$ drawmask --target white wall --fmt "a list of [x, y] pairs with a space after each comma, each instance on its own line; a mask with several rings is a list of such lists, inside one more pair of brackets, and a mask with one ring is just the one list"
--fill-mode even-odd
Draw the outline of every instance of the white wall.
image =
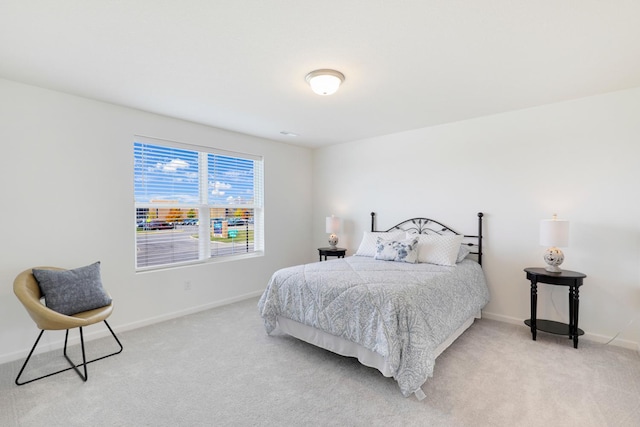
[[[580, 326], [592, 340], [604, 341], [622, 331], [615, 344], [635, 348], [640, 341], [640, 149], [640, 88], [572, 101], [317, 149], [314, 153], [314, 240], [317, 245], [325, 244], [324, 217], [333, 213], [346, 219], [339, 243], [353, 254], [357, 248], [363, 231], [369, 228], [370, 211], [378, 212], [378, 229], [388, 228], [407, 218], [425, 216], [440, 220], [461, 232], [472, 234], [476, 229], [476, 212], [485, 212], [485, 252], [484, 265], [492, 296], [484, 315], [519, 324], [529, 316], [529, 287], [523, 268], [543, 265], [543, 248], [538, 245], [539, 219], [550, 218], [553, 212], [570, 221], [570, 246], [565, 249], [565, 269], [584, 272], [588, 275], [580, 295]], [[539, 285], [538, 317], [566, 321], [568, 313], [567, 288]]]
[[[33, 87], [0, 79], [0, 139], [3, 151], [0, 185], [2, 240], [0, 251], [0, 363], [25, 357], [38, 332], [11, 290], [15, 274], [34, 265], [54, 265], [71, 268], [102, 260], [103, 280], [117, 303], [110, 324], [119, 331], [260, 293], [273, 270], [316, 259], [318, 246], [325, 246], [324, 217], [333, 213], [346, 219], [339, 243], [354, 252], [374, 210], [378, 213], [378, 226], [385, 229], [410, 216], [431, 216], [469, 234], [476, 230], [476, 211], [485, 211], [485, 270], [493, 295], [484, 315], [516, 323], [529, 316], [529, 290], [522, 268], [542, 265], [537, 222], [555, 212], [571, 221], [571, 240], [563, 267], [588, 274], [581, 292], [580, 324], [590, 338], [602, 341], [623, 330], [615, 343], [630, 346], [640, 343], [640, 317], [628, 326], [629, 321], [640, 314], [640, 172], [636, 165], [640, 155], [640, 88], [590, 98], [317, 149], [310, 150]], [[256, 154], [265, 156], [266, 230], [266, 256], [258, 258], [136, 274], [134, 270], [132, 135], [139, 134]], [[539, 316], [563, 321], [568, 312], [565, 290], [540, 286]], [[61, 337], [45, 334], [43, 349], [59, 343]], [[88, 335], [101, 336], [101, 326], [89, 328]], [[191, 281], [191, 291], [184, 291], [184, 280]]]
[[[0, 362], [26, 357], [38, 331], [13, 293], [12, 282], [19, 272], [39, 264], [73, 268], [101, 260], [103, 281], [116, 302], [110, 324], [118, 331], [261, 293], [273, 271], [282, 267], [308, 261], [310, 256], [294, 248], [307, 248], [311, 239], [311, 150], [212, 128], [174, 119], [7, 81], [0, 79], [0, 138], [2, 149], [0, 223], [2, 227], [0, 253]], [[265, 160], [265, 217], [266, 253], [264, 257], [136, 274], [134, 268], [135, 242], [133, 192], [133, 137], [137, 134], [262, 155]], [[64, 337], [45, 333], [44, 350]], [[88, 335], [101, 336], [104, 326], [94, 326], [87, 330]], [[184, 290], [184, 280], [191, 281], [191, 291]]]

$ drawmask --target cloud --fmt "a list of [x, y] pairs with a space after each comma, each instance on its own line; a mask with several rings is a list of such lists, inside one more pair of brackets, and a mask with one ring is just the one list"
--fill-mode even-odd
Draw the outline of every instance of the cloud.
[[230, 204], [237, 205], [242, 205], [247, 203], [245, 198], [244, 198], [241, 196], [229, 196], [226, 198], [226, 202]]
[[179, 169], [186, 169], [190, 166], [189, 165], [186, 161], [179, 159], [174, 159], [167, 163], [159, 163], [155, 166], [165, 172], [175, 172]]
[[209, 186], [213, 188], [211, 192], [212, 195], [219, 196], [223, 196], [226, 192], [222, 190], [227, 190], [232, 188], [233, 187], [229, 184], [216, 181], [215, 183], [209, 183]]

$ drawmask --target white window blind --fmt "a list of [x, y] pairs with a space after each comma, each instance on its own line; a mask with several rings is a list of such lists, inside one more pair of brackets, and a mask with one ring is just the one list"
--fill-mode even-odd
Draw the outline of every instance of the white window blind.
[[145, 138], [138, 136], [134, 142], [134, 184], [136, 219], [136, 269], [156, 268], [231, 256], [236, 257], [263, 251], [263, 176], [262, 159], [256, 156]]

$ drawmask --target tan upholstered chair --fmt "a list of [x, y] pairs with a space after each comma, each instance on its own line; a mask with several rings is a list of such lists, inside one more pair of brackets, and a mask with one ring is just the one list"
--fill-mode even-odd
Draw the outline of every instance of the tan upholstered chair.
[[[38, 327], [41, 331], [36, 340], [15, 381], [16, 385], [22, 385], [72, 369], [86, 382], [88, 378], [86, 364], [120, 353], [124, 348], [105, 319], [111, 315], [113, 308], [113, 303], [99, 308], [74, 314], [70, 316], [52, 310], [44, 305], [41, 301], [41, 292], [33, 272], [29, 269], [19, 274], [14, 281], [14, 292]], [[36, 378], [23, 382], [19, 381], [22, 374], [45, 330], [66, 330], [63, 354], [71, 366], [67, 368]], [[119, 347], [119, 351], [86, 362], [83, 335], [83, 327], [97, 323], [103, 321], [115, 339]], [[69, 329], [79, 328], [83, 362], [77, 365], [67, 356], [67, 345]], [[37, 267], [38, 269], [63, 271], [64, 269], [53, 267]], [[80, 372], [79, 367], [84, 367], [84, 375]]]

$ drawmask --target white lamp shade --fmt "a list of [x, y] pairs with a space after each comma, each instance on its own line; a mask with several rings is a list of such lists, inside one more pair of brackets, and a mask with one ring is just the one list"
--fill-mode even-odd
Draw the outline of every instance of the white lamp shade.
[[567, 247], [569, 242], [569, 220], [551, 219], [549, 220], [542, 220], [540, 223], [540, 245], [547, 247]]
[[334, 234], [339, 232], [341, 227], [341, 219], [338, 217], [333, 216], [329, 217], [326, 217], [326, 233]]

